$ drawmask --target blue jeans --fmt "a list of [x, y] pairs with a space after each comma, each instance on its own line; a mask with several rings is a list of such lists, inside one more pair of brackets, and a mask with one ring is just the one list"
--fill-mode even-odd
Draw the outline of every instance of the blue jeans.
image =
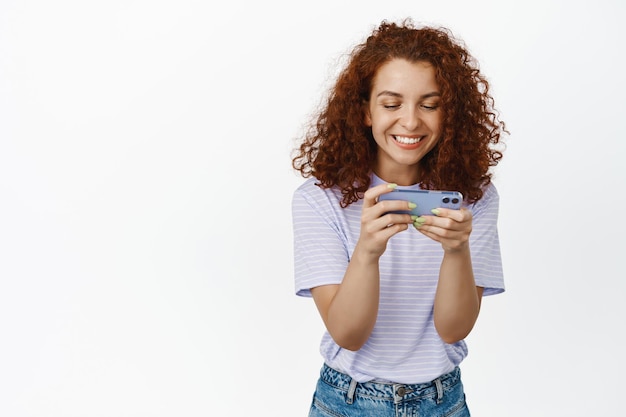
[[348, 376], [324, 365], [321, 372], [311, 406], [309, 417], [349, 417], [353, 416], [400, 417], [469, 417], [470, 413], [465, 401], [465, 397], [459, 367], [429, 383], [415, 384], [399, 384], [370, 382], [358, 383]]

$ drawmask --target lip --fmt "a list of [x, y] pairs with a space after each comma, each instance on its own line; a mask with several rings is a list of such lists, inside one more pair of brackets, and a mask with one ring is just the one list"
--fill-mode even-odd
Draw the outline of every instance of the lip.
[[[407, 150], [411, 150], [416, 149], [421, 146], [421, 144], [426, 140], [426, 135], [391, 135], [392, 138], [395, 145], [403, 149]], [[415, 143], [404, 143], [397, 140], [397, 137], [412, 139], [420, 139]]]

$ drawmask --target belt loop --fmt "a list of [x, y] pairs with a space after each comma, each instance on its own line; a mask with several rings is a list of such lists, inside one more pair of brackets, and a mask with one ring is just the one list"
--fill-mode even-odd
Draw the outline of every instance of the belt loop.
[[437, 401], [436, 399], [437, 404], [440, 404], [442, 402], [443, 398], [443, 394], [444, 394], [443, 390], [443, 386], [440, 378], [438, 378], [434, 381], [437, 391]]
[[347, 395], [347, 401], [346, 399], [347, 404], [352, 404], [354, 400], [354, 397], [357, 386], [357, 381], [353, 378], [352, 377]]

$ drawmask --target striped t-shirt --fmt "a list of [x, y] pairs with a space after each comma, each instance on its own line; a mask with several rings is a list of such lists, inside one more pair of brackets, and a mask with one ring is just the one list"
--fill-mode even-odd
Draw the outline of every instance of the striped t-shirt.
[[[439, 336], [433, 323], [433, 305], [443, 251], [439, 244], [410, 227], [391, 238], [384, 253], [379, 260], [380, 284], [380, 300], [376, 324], [367, 342], [356, 352], [340, 348], [326, 331], [322, 338], [320, 350], [326, 365], [353, 377], [359, 382], [379, 380], [406, 384], [428, 382], [450, 371], [467, 356], [467, 347], [464, 341], [448, 345]], [[341, 191], [337, 188], [324, 189], [315, 185], [316, 179], [310, 178], [295, 190], [292, 203], [294, 242], [295, 289], [297, 295], [311, 297], [310, 289], [317, 286], [341, 283], [360, 233], [362, 199], [344, 208], [340, 207]], [[484, 295], [499, 294], [504, 288], [497, 224], [499, 198], [495, 187], [491, 184], [484, 189], [484, 197], [474, 204], [467, 206], [473, 214], [472, 232], [470, 236], [470, 248], [476, 285], [484, 288]], [[372, 186], [384, 183], [375, 174], [372, 178]], [[420, 188], [416, 185], [400, 188]]]

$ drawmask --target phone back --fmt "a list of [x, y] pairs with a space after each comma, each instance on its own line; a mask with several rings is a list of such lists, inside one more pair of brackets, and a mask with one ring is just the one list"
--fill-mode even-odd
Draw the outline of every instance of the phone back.
[[418, 206], [412, 210], [400, 211], [400, 213], [407, 213], [420, 216], [425, 215], [432, 215], [431, 209], [438, 208], [460, 209], [462, 205], [463, 199], [461, 192], [452, 191], [430, 190], [420, 190], [396, 189], [379, 197], [379, 200], [402, 200], [412, 202]]

